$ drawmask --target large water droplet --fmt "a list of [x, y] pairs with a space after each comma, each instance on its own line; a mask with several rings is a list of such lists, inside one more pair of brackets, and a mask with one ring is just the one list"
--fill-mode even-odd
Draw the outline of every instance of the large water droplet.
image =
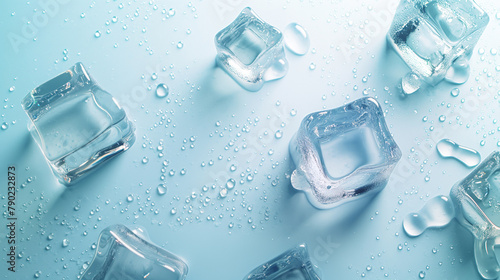
[[419, 77], [419, 76], [412, 72], [410, 72], [402, 78], [402, 88], [404, 93], [409, 95], [414, 93], [419, 89], [421, 85], [421, 81]]
[[0, 127], [3, 131], [4, 130], [8, 129], [8, 125], [9, 127], [8, 123], [4, 122], [3, 122]]
[[461, 57], [454, 61], [454, 62], [448, 70], [445, 77], [446, 81], [456, 84], [461, 84], [465, 83], [468, 79], [470, 74], [470, 68], [468, 59], [465, 57]]
[[162, 83], [158, 85], [155, 91], [156, 96], [160, 98], [166, 97], [169, 93], [169, 87], [165, 84]]
[[284, 32], [285, 46], [293, 53], [299, 55], [303, 55], [307, 53], [309, 49], [310, 45], [310, 39], [306, 30], [300, 25], [296, 23], [291, 23], [285, 28]]
[[166, 188], [165, 184], [159, 184], [157, 188], [157, 191], [158, 195], [162, 196], [162, 195], [166, 194], [167, 190], [167, 186]]
[[266, 70], [264, 74], [263, 79], [265, 82], [283, 78], [287, 73], [288, 71], [288, 62], [285, 57], [283, 57], [276, 60], [271, 67]]
[[468, 167], [473, 167], [479, 164], [481, 160], [480, 154], [476, 150], [466, 147], [460, 145], [449, 139], [443, 139], [437, 143], [436, 148], [438, 152], [441, 156], [446, 158], [449, 157], [454, 158], [462, 163]]
[[427, 228], [436, 227], [441, 227], [445, 226], [453, 219], [455, 215], [454, 206], [449, 198], [441, 195], [433, 198], [427, 202], [421, 210], [416, 213], [411, 213], [404, 218], [403, 223], [403, 227], [406, 233], [410, 236], [418, 236], [422, 234]]

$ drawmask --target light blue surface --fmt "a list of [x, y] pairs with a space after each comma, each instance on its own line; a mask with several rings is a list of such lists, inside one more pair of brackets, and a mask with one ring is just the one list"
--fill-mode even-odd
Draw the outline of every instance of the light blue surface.
[[[397, 55], [387, 46], [385, 37], [398, 1], [239, 1], [217, 0], [210, 1], [124, 2], [122, 10], [118, 1], [87, 3], [61, 0], [44, 18], [34, 19], [44, 9], [39, 1], [22, 2], [6, 1], [1, 10], [0, 123], [8, 122], [8, 130], [0, 130], [0, 201], [6, 205], [6, 166], [16, 165], [18, 186], [32, 180], [18, 190], [18, 271], [14, 274], [7, 273], [4, 260], [0, 266], [2, 279], [30, 279], [40, 270], [40, 279], [75, 279], [95, 253], [92, 247], [102, 229], [111, 224], [141, 225], [147, 229], [152, 241], [186, 260], [189, 266], [188, 279], [241, 279], [254, 268], [297, 244], [307, 242], [312, 261], [319, 266], [324, 279], [385, 279], [418, 279], [420, 271], [424, 271], [427, 279], [481, 279], [474, 265], [472, 236], [455, 221], [445, 229], [430, 229], [417, 239], [406, 236], [401, 225], [403, 217], [418, 210], [432, 197], [448, 193], [452, 185], [472, 170], [454, 160], [439, 158], [434, 145], [444, 137], [478, 150], [484, 158], [497, 148], [500, 133], [498, 124], [500, 59], [492, 49], [499, 48], [500, 4], [496, 1], [477, 0], [492, 18], [471, 57], [471, 79], [460, 88], [459, 97], [452, 97], [450, 91], [457, 86], [444, 83], [404, 99], [400, 98], [396, 87], [408, 69]], [[326, 211], [315, 210], [302, 194], [291, 189], [289, 176], [293, 168], [288, 152], [288, 143], [304, 116], [311, 112], [337, 107], [363, 96], [365, 88], [368, 96], [376, 97], [383, 107], [388, 125], [403, 153], [387, 187], [348, 224], [340, 224], [336, 219], [347, 211], [342, 208]], [[136, 126], [137, 140], [132, 148], [71, 188], [58, 184], [26, 127], [28, 119], [20, 105], [22, 98], [35, 87], [64, 71], [78, 61], [83, 62], [95, 80], [121, 103]], [[215, 68], [214, 35], [233, 20], [249, 4], [266, 21], [282, 30], [292, 21], [305, 27], [311, 38], [311, 51], [304, 56], [295, 56], [288, 52], [289, 72], [283, 79], [266, 84], [256, 94], [243, 90], [221, 70]], [[231, 177], [238, 183], [225, 199], [218, 198], [220, 188]], [[153, 92], [159, 82], [167, 84], [171, 90], [168, 98], [158, 99]], [[169, 191], [161, 197], [155, 192], [163, 174]], [[159, 158], [157, 148], [162, 138], [164, 156]], [[8, 39], [13, 36], [21, 41], [15, 48]], [[2, 255], [5, 259], [7, 243], [3, 238]], [[26, 20], [36, 27], [28, 34]], [[175, 15], [167, 18], [169, 8], [175, 8]], [[274, 137], [279, 129], [284, 136], [280, 139]], [[61, 247], [64, 238], [69, 240], [69, 246]], [[102, 35], [98, 38], [93, 37], [97, 29]], [[437, 119], [442, 115], [447, 117], [443, 123]], [[157, 73], [158, 79], [151, 80], [152, 73]], [[164, 160], [169, 164], [162, 174]], [[238, 166], [236, 171], [230, 172], [231, 165]], [[203, 193], [203, 184], [211, 188]]]

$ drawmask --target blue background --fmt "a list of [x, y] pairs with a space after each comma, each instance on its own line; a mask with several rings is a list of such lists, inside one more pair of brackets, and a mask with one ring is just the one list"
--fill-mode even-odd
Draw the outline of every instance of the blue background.
[[[0, 131], [1, 204], [6, 212], [6, 166], [16, 166], [19, 189], [17, 195], [17, 273], [7, 273], [5, 259], [7, 240], [2, 238], [2, 261], [0, 267], [4, 279], [30, 279], [39, 271], [42, 279], [75, 279], [92, 258], [99, 233], [110, 224], [141, 225], [147, 229], [153, 242], [184, 258], [189, 266], [188, 279], [241, 279], [252, 269], [296, 244], [307, 242], [313, 263], [319, 266], [324, 279], [384, 279], [418, 279], [419, 271], [424, 271], [427, 279], [480, 279], [474, 262], [472, 236], [454, 221], [445, 229], [430, 229], [418, 238], [407, 237], [401, 226], [404, 216], [421, 208], [428, 199], [440, 194], [447, 195], [452, 185], [472, 170], [454, 160], [439, 158], [434, 145], [444, 137], [478, 150], [484, 158], [499, 145], [500, 128], [498, 124], [500, 61], [493, 48], [499, 48], [500, 4], [496, 1], [477, 0], [490, 16], [490, 22], [475, 50], [471, 62], [471, 77], [467, 83], [459, 86], [459, 97], [451, 97], [450, 90], [458, 86], [445, 83], [402, 99], [396, 86], [408, 69], [386, 43], [385, 36], [399, 1], [243, 1], [233, 0], [191, 1], [70, 1], [4, 1], [0, 14], [0, 96], [0, 123], [8, 123], [8, 129]], [[293, 190], [288, 180], [293, 168], [288, 152], [288, 143], [304, 116], [311, 112], [340, 106], [363, 96], [373, 96], [382, 104], [390, 130], [404, 154], [386, 188], [348, 224], [340, 223], [337, 218], [346, 214], [342, 208], [321, 212], [309, 205], [304, 195]], [[26, 128], [28, 119], [20, 105], [21, 100], [30, 90], [82, 61], [94, 79], [123, 105], [136, 126], [137, 141], [130, 150], [114, 159], [75, 186], [68, 188], [58, 183]], [[287, 52], [290, 70], [283, 79], [268, 83], [257, 93], [246, 92], [214, 65], [215, 57], [214, 35], [233, 20], [249, 4], [263, 19], [282, 30], [289, 23], [296, 22], [305, 27], [311, 38], [310, 52], [300, 57]], [[238, 183], [225, 199], [218, 198], [220, 188], [231, 177]], [[170, 86], [170, 96], [162, 99], [155, 97], [154, 89], [159, 82]], [[168, 186], [167, 194], [160, 196], [155, 189], [162, 181]], [[163, 158], [157, 148], [161, 140], [163, 144]], [[276, 139], [275, 132], [282, 130], [283, 138]], [[69, 239], [69, 246], [62, 247], [62, 239]], [[175, 9], [175, 15], [167, 17], [170, 8]], [[438, 121], [440, 115], [446, 115], [446, 122]], [[203, 185], [210, 186], [210, 191], [202, 192]], [[152, 73], [157, 73], [158, 79], [151, 80]]]

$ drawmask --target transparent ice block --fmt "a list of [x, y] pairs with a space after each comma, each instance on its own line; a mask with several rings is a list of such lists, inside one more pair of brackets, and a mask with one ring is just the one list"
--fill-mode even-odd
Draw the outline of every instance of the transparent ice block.
[[135, 141], [133, 124], [127, 118], [125, 112], [111, 95], [98, 86], [81, 63], [77, 63], [70, 69], [36, 88], [22, 100], [22, 105], [30, 120], [29, 130], [49, 163], [54, 173], [62, 183], [69, 185], [88, 173], [88, 172], [115, 155], [128, 149]]
[[466, 177], [454, 185], [451, 190], [450, 195], [455, 205], [456, 219], [474, 235], [474, 251], [477, 267], [480, 274], [486, 279], [497, 279], [500, 275], [500, 268], [495, 251], [495, 247], [500, 246], [500, 151], [495, 151], [490, 155]]
[[82, 277], [82, 280], [134, 280], [138, 279], [161, 280], [182, 280], [186, 277], [188, 270], [187, 264], [177, 256], [152, 244], [145, 239], [143, 232], [134, 232], [128, 228], [122, 225], [114, 225], [108, 227], [102, 231], [98, 241], [97, 249], [94, 258]]
[[306, 245], [302, 244], [287, 251], [273, 259], [263, 264], [252, 271], [243, 279], [246, 280], [317, 280], [321, 280], [314, 270], [314, 267], [310, 260]]
[[374, 98], [363, 98], [338, 108], [312, 113], [304, 118], [298, 131], [292, 139], [289, 147], [291, 156], [296, 167], [291, 176], [291, 183], [294, 188], [305, 192], [311, 204], [320, 209], [328, 209], [343, 203], [363, 197], [367, 198], [375, 194], [384, 188], [393, 169], [401, 157], [401, 151], [393, 139], [388, 129], [380, 106]]
[[244, 88], [250, 91], [258, 91], [263, 85], [265, 81], [269, 81], [281, 78], [287, 73], [288, 67], [288, 63], [285, 56], [283, 45], [283, 34], [276, 28], [263, 21], [251, 8], [247, 7], [240, 14], [231, 24], [216, 34], [215, 39], [215, 43], [217, 51], [216, 62], [223, 69], [237, 82]]
[[424, 81], [432, 85], [436, 84], [445, 78], [448, 70], [454, 66], [459, 67], [468, 67], [468, 61], [473, 49], [489, 21], [488, 15], [472, 0], [401, 0], [387, 37], [389, 42], [410, 68], [412, 72]]

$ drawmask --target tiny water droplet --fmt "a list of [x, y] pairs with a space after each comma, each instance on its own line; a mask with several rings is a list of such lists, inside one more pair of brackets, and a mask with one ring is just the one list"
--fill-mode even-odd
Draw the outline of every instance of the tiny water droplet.
[[134, 199], [135, 198], [131, 195], [128, 195], [127, 198], [127, 202], [132, 202]]
[[291, 52], [297, 55], [303, 55], [307, 53], [309, 49], [310, 45], [310, 39], [306, 30], [300, 25], [296, 23], [291, 23], [287, 25], [284, 31], [285, 45]]
[[69, 244], [69, 240], [67, 239], [63, 239], [62, 242], [62, 247], [67, 247]]
[[309, 66], [310, 71], [311, 70], [315, 70], [316, 68], [316, 64], [313, 62], [311, 62]]
[[226, 184], [226, 188], [229, 189], [229, 190], [234, 188], [235, 186], [235, 181], [234, 179], [231, 179], [227, 180]]
[[460, 91], [458, 88], [453, 88], [455, 89], [452, 89], [450, 93], [452, 97], [457, 97], [459, 95]]
[[13, 92], [15, 90], [15, 86], [11, 86], [9, 89], [9, 92]]
[[7, 130], [9, 126], [7, 122], [3, 122], [0, 127], [2, 130]]
[[426, 275], [424, 271], [420, 271], [418, 276], [419, 276], [420, 279], [424, 279]]
[[223, 198], [227, 197], [228, 190], [225, 188], [224, 188], [220, 190], [219, 194], [221, 198]]
[[183, 43], [179, 41], [177, 45], [178, 50], [179, 49], [182, 49], [183, 47]]
[[152, 73], [151, 78], [152, 80], [156, 80], [158, 77], [157, 73]]
[[439, 115], [439, 120], [440, 122], [444, 122], [446, 120], [446, 116], [442, 115], [440, 117]]
[[100, 31], [96, 31], [94, 34], [94, 37], [97, 38], [101, 37], [101, 32]]
[[147, 164], [149, 162], [149, 158], [147, 157], [143, 157], [142, 162], [143, 164]]
[[277, 130], [275, 133], [275, 138], [277, 139], [281, 139], [283, 135], [281, 130]]

